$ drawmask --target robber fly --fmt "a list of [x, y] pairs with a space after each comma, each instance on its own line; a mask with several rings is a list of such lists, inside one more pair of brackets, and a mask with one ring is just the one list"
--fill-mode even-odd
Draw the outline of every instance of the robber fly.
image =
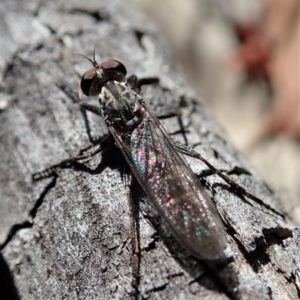
[[182, 245], [193, 255], [204, 260], [217, 260], [223, 257], [226, 244], [224, 228], [220, 217], [212, 201], [205, 191], [202, 185], [190, 168], [182, 154], [188, 155], [202, 160], [205, 164], [228, 183], [237, 191], [263, 205], [278, 214], [275, 210], [248, 192], [214, 167], [199, 154], [186, 146], [174, 142], [163, 127], [159, 120], [154, 115], [138, 92], [143, 81], [139, 81], [135, 75], [126, 79], [126, 67], [120, 62], [112, 59], [105, 61], [98, 65], [94, 56], [93, 60], [87, 58], [93, 65], [92, 69], [87, 71], [81, 78], [81, 91], [87, 96], [98, 96], [100, 108], [81, 102], [81, 107], [102, 116], [107, 124], [111, 134], [104, 139], [88, 154], [65, 160], [44, 171], [34, 174], [33, 177], [36, 181], [55, 169], [89, 158], [101, 151], [113, 139], [116, 145], [122, 152], [131, 170], [159, 213], [168, 224], [173, 234]]
[[136, 91], [138, 87], [138, 79], [134, 76], [126, 81], [126, 67], [121, 63], [114, 60], [108, 60], [99, 65], [93, 60], [94, 68], [83, 75], [81, 82], [81, 88], [84, 94], [88, 96], [99, 95], [101, 113], [117, 145], [122, 152], [133, 173], [161, 216], [166, 220], [174, 235], [192, 254], [203, 259], [217, 259], [222, 256], [225, 245], [225, 236], [221, 220], [217, 211], [211, 200], [206, 194], [203, 187], [191, 170], [186, 161], [177, 150], [174, 143], [159, 121], [148, 107], [143, 99]]

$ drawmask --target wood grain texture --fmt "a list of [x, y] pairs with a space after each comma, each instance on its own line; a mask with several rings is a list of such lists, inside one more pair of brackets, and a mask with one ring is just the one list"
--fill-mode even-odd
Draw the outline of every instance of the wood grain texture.
[[[112, 146], [89, 162], [57, 171], [59, 176], [32, 183], [30, 175], [60, 161], [78, 154], [107, 133], [104, 121], [88, 113], [86, 118], [69, 96], [59, 88], [58, 84], [65, 83], [76, 91], [79, 87], [79, 78], [74, 70], [81, 74], [91, 66], [78, 53], [90, 56], [95, 46], [98, 61], [111, 58], [122, 61], [130, 74], [134, 73], [140, 77], [157, 76], [160, 80], [159, 84], [145, 87], [142, 91], [143, 96], [157, 114], [181, 109], [189, 143], [197, 145], [195, 149], [251, 192], [279, 211], [278, 198], [248, 162], [229, 143], [224, 133], [175, 68], [167, 45], [154, 25], [126, 1], [45, 1], [41, 2], [33, 1], [26, 5], [21, 1], [2, 2], [0, 11], [2, 24], [0, 69], [3, 79], [1, 88], [0, 181], [0, 212], [1, 276], [7, 284], [3, 292], [15, 299], [17, 290], [21, 299], [131, 299], [134, 291], [132, 287], [129, 211], [122, 176], [126, 167], [120, 151]], [[288, 218], [283, 219], [259, 205], [236, 194], [220, 179], [198, 161], [189, 159], [193, 170], [200, 176], [213, 197], [226, 227], [228, 246], [225, 252], [229, 263], [221, 270], [210, 271], [204, 263], [192, 257], [178, 244], [136, 183], [132, 186], [133, 198], [138, 209], [139, 229], [142, 250], [139, 292], [138, 298], [161, 299], [298, 299], [300, 286], [299, 231]], [[179, 129], [175, 118], [162, 121], [168, 131], [174, 133]], [[174, 139], [183, 142], [182, 135], [176, 133]]]

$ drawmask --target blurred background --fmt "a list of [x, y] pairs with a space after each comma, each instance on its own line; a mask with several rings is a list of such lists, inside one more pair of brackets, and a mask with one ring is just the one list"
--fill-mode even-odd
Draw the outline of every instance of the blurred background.
[[247, 155], [267, 181], [280, 193], [286, 209], [300, 224], [300, 32], [300, 0], [183, 0], [131, 0], [155, 22], [172, 47], [175, 58], [184, 71], [188, 80], [200, 96], [211, 108], [217, 119], [223, 126], [236, 147]]

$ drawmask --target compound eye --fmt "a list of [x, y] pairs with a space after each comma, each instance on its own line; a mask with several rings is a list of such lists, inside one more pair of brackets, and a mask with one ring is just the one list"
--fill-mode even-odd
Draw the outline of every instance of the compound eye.
[[101, 68], [102, 68], [106, 71], [115, 71], [121, 73], [125, 76], [126, 76], [127, 71], [125, 67], [121, 62], [114, 60], [110, 59], [110, 60], [105, 61], [101, 63]]
[[125, 67], [121, 62], [114, 60], [110, 59], [112, 60], [103, 61], [105, 62], [101, 63], [101, 68], [103, 71], [105, 78], [115, 80], [120, 82], [124, 82], [126, 78], [126, 76], [125, 78], [127, 72]]
[[84, 74], [81, 79], [81, 84], [80, 84], [82, 92], [87, 96], [95, 96], [99, 94], [101, 89], [100, 87], [100, 91], [97, 87], [99, 85], [95, 84], [97, 80], [97, 76], [96, 69], [93, 68], [84, 73]]

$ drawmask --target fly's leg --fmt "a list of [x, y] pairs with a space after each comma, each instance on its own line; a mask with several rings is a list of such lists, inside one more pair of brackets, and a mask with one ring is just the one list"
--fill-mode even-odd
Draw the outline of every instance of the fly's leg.
[[127, 78], [127, 83], [131, 89], [138, 93], [143, 85], [147, 85], [154, 84], [159, 82], [159, 78], [155, 77], [151, 77], [138, 79], [137, 76], [133, 75], [131, 75], [131, 76]]
[[200, 160], [206, 165], [216, 174], [232, 187], [235, 191], [254, 201], [260, 205], [265, 207], [277, 215], [278, 215], [284, 219], [285, 215], [284, 214], [279, 212], [273, 208], [269, 205], [265, 203], [260, 199], [254, 195], [250, 193], [234, 181], [228, 176], [226, 175], [211, 164], [200, 154], [186, 146], [176, 142], [174, 142], [174, 145], [177, 150], [181, 153], [188, 156], [196, 158]]
[[138, 216], [135, 212], [135, 209], [131, 193], [131, 189], [132, 177], [131, 175], [127, 175], [124, 179], [124, 182], [126, 190], [126, 194], [130, 213], [130, 219], [131, 241], [131, 247], [133, 256], [132, 257], [132, 286], [134, 289], [135, 298], [137, 298], [139, 292], [138, 287], [139, 289], [140, 269], [140, 249], [138, 229]]
[[89, 111], [99, 116], [103, 116], [102, 115], [100, 108], [93, 105], [88, 104], [88, 103], [83, 102], [81, 103], [80, 104], [80, 108], [86, 111]]
[[50, 167], [40, 172], [33, 174], [32, 177], [33, 181], [36, 181], [45, 178], [53, 176], [55, 174], [55, 170], [58, 169], [69, 167], [75, 164], [76, 162], [81, 161], [92, 158], [95, 155], [100, 152], [113, 141], [113, 137], [110, 135], [106, 135], [99, 143], [99, 144], [94, 147], [92, 151], [84, 155], [81, 155], [61, 161], [61, 162]]

